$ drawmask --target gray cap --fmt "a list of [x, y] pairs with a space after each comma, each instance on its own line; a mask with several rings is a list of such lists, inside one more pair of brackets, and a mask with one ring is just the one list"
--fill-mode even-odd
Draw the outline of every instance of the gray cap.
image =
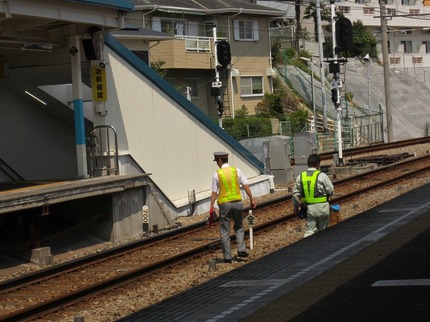
[[215, 161], [220, 158], [228, 158], [228, 153], [224, 152], [214, 152], [214, 160], [212, 161]]

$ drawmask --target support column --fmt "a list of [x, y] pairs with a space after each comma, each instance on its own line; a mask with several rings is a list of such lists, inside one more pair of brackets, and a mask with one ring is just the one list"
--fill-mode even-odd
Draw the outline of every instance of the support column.
[[75, 135], [77, 158], [77, 167], [78, 172], [77, 177], [80, 178], [88, 177], [87, 162], [86, 150], [85, 133], [83, 99], [82, 82], [80, 52], [81, 48], [79, 38], [80, 37], [76, 36], [71, 39], [72, 46], [76, 48], [79, 51], [74, 55], [72, 55], [71, 62], [73, 101], [74, 111], [75, 131]]

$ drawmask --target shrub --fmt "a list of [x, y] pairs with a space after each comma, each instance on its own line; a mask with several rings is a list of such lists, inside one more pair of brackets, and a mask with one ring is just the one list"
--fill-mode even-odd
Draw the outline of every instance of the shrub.
[[237, 140], [245, 139], [251, 137], [257, 137], [270, 136], [272, 133], [271, 123], [270, 119], [266, 118], [262, 118], [254, 116], [247, 117], [240, 117], [233, 119], [224, 119], [223, 124], [224, 130], [227, 132]]

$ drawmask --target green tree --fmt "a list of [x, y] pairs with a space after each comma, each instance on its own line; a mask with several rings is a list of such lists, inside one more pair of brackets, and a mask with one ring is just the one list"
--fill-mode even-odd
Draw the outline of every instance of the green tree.
[[309, 39], [309, 32], [305, 29], [307, 28], [302, 28], [301, 19], [301, 12], [302, 0], [295, 0], [295, 19], [296, 23], [295, 42], [295, 48], [297, 52], [300, 50], [300, 39]]
[[238, 118], [243, 119], [247, 117], [249, 113], [249, 111], [246, 107], [245, 105], [241, 105], [243, 106], [239, 109], [235, 109], [235, 117]]
[[[357, 20], [352, 23], [352, 33], [353, 43], [351, 48], [345, 51], [340, 51], [344, 56], [349, 57], [363, 57], [368, 54], [372, 57], [378, 57], [377, 46], [377, 41], [372, 32], [366, 29], [361, 20]], [[342, 14], [337, 14], [336, 19], [344, 15]], [[332, 40], [330, 39], [329, 41], [332, 48]], [[324, 48], [328, 51], [330, 49]]]
[[157, 74], [163, 78], [167, 76], [168, 74], [168, 70], [164, 69], [162, 69], [162, 67], [166, 62], [163, 60], [158, 60], [156, 61], [151, 61], [150, 64], [150, 68], [154, 70]]
[[349, 50], [349, 57], [363, 57], [368, 54], [372, 57], [378, 57], [377, 46], [377, 41], [372, 32], [366, 29], [361, 20], [356, 20], [358, 21], [353, 22], [352, 26], [353, 40], [353, 45], [351, 50]]
[[[314, 23], [314, 38], [316, 42], [318, 41], [319, 37], [318, 29], [317, 16], [316, 3], [315, 1], [311, 1], [304, 11], [303, 19], [312, 19]], [[331, 14], [330, 10], [326, 7], [324, 3], [320, 3], [321, 20], [330, 22], [331, 20]]]
[[281, 50], [281, 44], [280, 42], [276, 40], [277, 41], [273, 41], [271, 47], [272, 60], [272, 64], [280, 63], [283, 61], [284, 55], [282, 51]]
[[263, 98], [261, 102], [257, 105], [256, 110], [256, 115], [260, 117], [269, 118], [285, 119], [283, 98], [285, 94], [283, 90], [278, 91], [273, 93], [265, 93]]
[[300, 132], [306, 129], [308, 117], [308, 111], [303, 109], [298, 110], [290, 113], [289, 116], [289, 121], [290, 119], [292, 133]]
[[251, 116], [247, 117], [237, 117], [233, 119], [232, 118], [223, 120], [223, 126], [225, 131], [227, 132], [237, 140], [239, 140], [251, 137], [257, 137], [270, 136], [272, 133], [271, 122], [269, 118], [263, 118], [255, 116]]
[[287, 59], [290, 60], [291, 60], [295, 57], [296, 57], [297, 52], [296, 51], [294, 48], [289, 48], [285, 50], [285, 54]]

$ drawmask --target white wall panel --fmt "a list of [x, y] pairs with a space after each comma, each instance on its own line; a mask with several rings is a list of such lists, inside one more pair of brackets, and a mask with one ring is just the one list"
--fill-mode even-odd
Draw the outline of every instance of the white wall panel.
[[187, 197], [188, 191], [195, 189], [197, 194], [210, 190], [212, 174], [217, 168], [212, 155], [214, 151], [225, 151], [231, 154], [231, 164], [238, 167], [250, 178], [256, 177], [260, 175], [259, 171], [243, 157], [234, 153], [232, 148], [218, 137], [178, 104], [171, 99], [161, 90], [150, 82], [144, 76], [130, 68], [126, 62], [114, 52], [106, 48], [108, 60], [107, 70], [108, 94], [106, 124], [114, 126], [117, 131], [120, 153], [129, 153], [146, 173], [151, 173], [152, 179], [171, 202]]

